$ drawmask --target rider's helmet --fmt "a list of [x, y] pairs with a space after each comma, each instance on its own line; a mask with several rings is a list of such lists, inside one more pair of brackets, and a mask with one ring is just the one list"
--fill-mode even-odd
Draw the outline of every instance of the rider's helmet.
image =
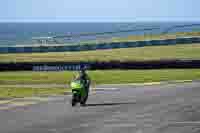
[[78, 71], [77, 76], [76, 74], [75, 79], [82, 79], [85, 75], [86, 74], [84, 69], [80, 69], [82, 70]]
[[81, 69], [79, 72], [80, 77], [84, 77], [85, 73], [86, 74], [84, 69]]

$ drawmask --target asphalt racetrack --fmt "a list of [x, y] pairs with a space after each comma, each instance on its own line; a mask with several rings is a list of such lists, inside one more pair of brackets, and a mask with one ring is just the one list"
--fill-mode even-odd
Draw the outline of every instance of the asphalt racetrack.
[[51, 100], [42, 102], [37, 104], [14, 108], [6, 110], [0, 110], [0, 133], [112, 133], [185, 133], [200, 133], [200, 82], [193, 82], [191, 83], [168, 84], [145, 86], [118, 85], [104, 86], [97, 86], [105, 89], [100, 89], [90, 95], [87, 106], [85, 107], [75, 106], [77, 107], [71, 107], [70, 103], [69, 103], [71, 96], [62, 96], [52, 97]]

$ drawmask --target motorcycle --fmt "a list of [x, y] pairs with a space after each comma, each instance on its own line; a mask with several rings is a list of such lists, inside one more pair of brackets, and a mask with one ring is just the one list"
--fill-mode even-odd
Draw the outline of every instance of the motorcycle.
[[72, 81], [70, 85], [72, 89], [72, 97], [71, 102], [72, 106], [76, 106], [77, 103], [80, 103], [81, 106], [84, 106], [86, 104], [88, 92], [87, 92], [85, 87], [86, 87], [83, 82], [80, 81], [82, 80], [76, 80]]

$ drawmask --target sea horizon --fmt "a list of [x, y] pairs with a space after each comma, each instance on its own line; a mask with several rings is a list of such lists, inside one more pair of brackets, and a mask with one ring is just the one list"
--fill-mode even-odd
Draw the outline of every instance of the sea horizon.
[[[0, 22], [0, 45], [18, 45], [16, 44], [28, 45], [33, 43], [32, 40], [33, 37], [43, 37], [61, 35], [71, 34], [90, 33], [112, 32], [123, 30], [141, 29], [141, 31], [130, 32], [124, 33], [118, 33], [110, 35], [106, 35], [106, 34], [99, 37], [123, 37], [131, 35], [157, 34], [158, 34], [162, 33], [165, 29], [178, 25], [182, 25], [199, 24], [199, 25], [189, 27], [185, 27], [175, 28], [170, 30], [169, 33], [179, 32], [192, 31], [200, 31], [200, 26], [200, 22], [162, 22], [163, 21], [150, 22], [144, 21], [146, 22]], [[96, 37], [80, 38], [82, 37], [74, 39], [75, 42], [85, 40], [94, 40], [95, 38]], [[161, 28], [158, 30], [142, 31], [142, 29], [146, 29], [144, 28]]]

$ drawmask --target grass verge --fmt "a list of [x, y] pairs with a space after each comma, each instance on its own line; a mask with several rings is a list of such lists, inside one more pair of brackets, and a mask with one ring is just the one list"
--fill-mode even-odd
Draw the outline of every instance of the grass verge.
[[[189, 37], [200, 36], [200, 32], [198, 31], [194, 31], [192, 32], [180, 32], [164, 34], [153, 34], [137, 35], [130, 35], [126, 37], [116, 37], [99, 39], [98, 38], [95, 40], [84, 41], [80, 42], [80, 45], [91, 44], [89, 45], [104, 43], [121, 42], [128, 42], [139, 41], [150, 40], [154, 40], [171, 39], [175, 39], [179, 37], [179, 38], [184, 37]], [[72, 43], [74, 44], [67, 44], [70, 45], [76, 45], [76, 43]]]
[[[71, 90], [68, 88], [53, 88], [50, 84], [68, 84], [71, 80], [75, 74], [75, 72], [29, 72], [23, 71], [25, 72], [0, 72], [0, 98], [26, 97], [42, 95], [62, 94], [65, 92]], [[90, 71], [88, 72], [92, 80], [93, 86], [97, 85], [98, 84], [111, 84], [130, 83], [134, 83], [157, 82], [163, 81], [182, 80], [191, 80], [200, 79], [200, 69], [164, 69], [160, 70], [124, 70], [102, 71]], [[24, 84], [49, 84], [49, 87], [50, 88], [32, 88], [26, 87], [28, 88], [12, 87], [2, 87], [5, 85], [21, 85]]]
[[124, 61], [132, 61], [137, 60], [141, 61], [146, 60], [151, 60], [172, 59], [199, 59], [200, 57], [200, 44], [186, 44], [184, 45], [162, 46], [155, 46], [136, 48], [125, 48], [121, 49], [103, 50], [92, 51], [78, 52], [63, 52], [41, 53], [29, 53], [7, 54], [0, 54], [0, 62], [50, 62], [63, 61], [68, 62], [68, 61], [72, 62], [83, 61], [109, 61], [113, 60]]
[[[162, 69], [160, 70], [117, 70], [95, 71], [89, 71], [88, 73], [90, 76], [92, 80], [93, 84], [99, 84], [128, 83], [133, 83], [154, 82], [160, 81], [179, 80], [187, 80], [200, 79], [200, 69]], [[73, 72], [29, 72], [23, 71], [25, 72], [0, 72], [0, 85], [5, 85], [26, 84], [67, 84], [72, 80], [74, 75], [77, 73]]]
[[4, 87], [0, 87], [0, 98], [16, 98], [37, 96], [41, 96], [56, 95], [62, 95], [66, 92], [68, 92], [71, 90], [64, 88], [50, 88], [52, 87], [48, 88], [28, 88], [12, 87], [8, 87], [10, 88]]

